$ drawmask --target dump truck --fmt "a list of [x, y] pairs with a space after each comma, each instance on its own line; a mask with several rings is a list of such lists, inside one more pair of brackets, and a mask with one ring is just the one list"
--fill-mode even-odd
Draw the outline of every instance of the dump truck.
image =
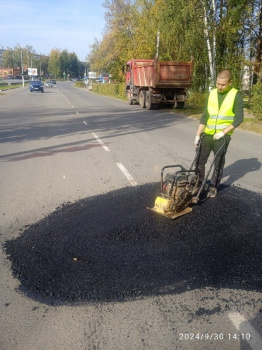
[[187, 62], [160, 61], [157, 58], [153, 60], [141, 59], [135, 59], [129, 60], [123, 70], [126, 81], [126, 90], [125, 90], [129, 105], [131, 105], [138, 102], [141, 107], [150, 110], [155, 108], [160, 105], [170, 105], [174, 108], [183, 108], [187, 98], [187, 89], [192, 86], [193, 65], [193, 61]]

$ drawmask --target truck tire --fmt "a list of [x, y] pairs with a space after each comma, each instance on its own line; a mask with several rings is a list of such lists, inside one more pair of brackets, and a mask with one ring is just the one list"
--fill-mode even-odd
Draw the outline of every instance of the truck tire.
[[131, 95], [131, 91], [129, 89], [127, 92], [128, 103], [129, 105], [133, 105], [133, 100]]
[[147, 92], [146, 93], [146, 100], [145, 105], [147, 110], [151, 110], [154, 109], [154, 104], [152, 102], [152, 95], [150, 91], [149, 91]]
[[185, 102], [178, 102], [177, 107], [179, 109], [183, 109], [185, 105]]
[[143, 108], [147, 107], [146, 106], [146, 98], [145, 91], [141, 90], [143, 91], [140, 91], [139, 96], [139, 105]]

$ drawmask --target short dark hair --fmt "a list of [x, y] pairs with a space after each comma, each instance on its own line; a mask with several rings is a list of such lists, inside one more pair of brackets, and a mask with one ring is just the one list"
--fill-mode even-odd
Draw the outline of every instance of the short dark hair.
[[231, 81], [232, 79], [232, 75], [230, 71], [231, 70], [225, 69], [221, 71], [220, 71], [217, 76], [218, 78], [223, 79], [228, 79], [228, 81]]

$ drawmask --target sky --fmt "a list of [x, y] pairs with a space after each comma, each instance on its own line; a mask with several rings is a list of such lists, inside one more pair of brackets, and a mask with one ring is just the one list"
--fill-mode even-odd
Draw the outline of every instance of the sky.
[[49, 55], [52, 49], [67, 50], [76, 54], [79, 60], [85, 62], [87, 56], [90, 51], [90, 47], [95, 41], [95, 39], [101, 40], [105, 29], [105, 21], [104, 17], [106, 9], [102, 5], [105, 0], [0, 0], [0, 11], [1, 15], [0, 26], [0, 48], [6, 49], [11, 48], [18, 44], [23, 47], [31, 45], [37, 54]]

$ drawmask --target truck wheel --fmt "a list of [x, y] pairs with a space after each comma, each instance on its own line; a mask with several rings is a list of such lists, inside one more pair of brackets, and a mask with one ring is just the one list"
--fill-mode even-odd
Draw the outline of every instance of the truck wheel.
[[178, 102], [177, 108], [179, 109], [183, 109], [185, 104], [185, 102]]
[[131, 96], [131, 92], [129, 89], [127, 92], [128, 103], [129, 105], [133, 105], [133, 100]]
[[146, 92], [146, 101], [145, 105], [147, 110], [151, 110], [154, 109], [154, 104], [152, 102], [152, 96], [150, 92]]
[[139, 105], [143, 108], [147, 107], [146, 106], [146, 100], [145, 91], [141, 90], [143, 91], [140, 91], [139, 98]]

